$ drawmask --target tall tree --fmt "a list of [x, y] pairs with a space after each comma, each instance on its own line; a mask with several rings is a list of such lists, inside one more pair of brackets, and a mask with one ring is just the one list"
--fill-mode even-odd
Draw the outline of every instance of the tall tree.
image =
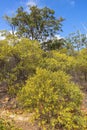
[[81, 30], [78, 30], [74, 33], [69, 34], [69, 35], [66, 39], [66, 40], [68, 44], [67, 44], [68, 46], [70, 42], [71, 46], [71, 48], [75, 49], [73, 50], [78, 50], [79, 51], [83, 48], [87, 48], [87, 38], [85, 34], [81, 34], [80, 31]]
[[48, 51], [55, 50], [59, 50], [65, 48], [65, 41], [66, 43], [65, 39], [61, 38], [59, 39], [55, 37], [56, 38], [51, 39], [53, 40], [49, 40], [47, 41], [42, 43], [41, 46], [43, 50]]
[[26, 37], [31, 39], [33, 40], [44, 41], [48, 38], [51, 39], [56, 34], [60, 31], [62, 31], [62, 21], [65, 20], [61, 17], [57, 19], [54, 15], [55, 15], [55, 14], [54, 10], [50, 9], [46, 7], [45, 7], [41, 9], [36, 6], [33, 6], [29, 8], [29, 12], [24, 11], [23, 7], [18, 8], [16, 12], [16, 15], [13, 17], [5, 16], [6, 20], [9, 22], [10, 26], [15, 28], [17, 32], [17, 35], [20, 36]]

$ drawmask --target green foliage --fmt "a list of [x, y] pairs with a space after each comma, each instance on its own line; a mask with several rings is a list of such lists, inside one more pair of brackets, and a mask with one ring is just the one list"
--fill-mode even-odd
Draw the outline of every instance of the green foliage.
[[[10, 95], [16, 95], [20, 104], [24, 109], [29, 111], [33, 113], [33, 117], [32, 120], [36, 121], [41, 129], [46, 130], [87, 130], [87, 117], [82, 113], [81, 108], [83, 98], [82, 93], [79, 88], [79, 86], [72, 82], [72, 80], [79, 83], [77, 79], [79, 78], [81, 82], [83, 81], [87, 82], [87, 49], [81, 49], [83, 48], [87, 48], [87, 40], [86, 35], [82, 34], [78, 30], [76, 33], [72, 33], [67, 39], [55, 39], [55, 34], [62, 30], [62, 23], [64, 19], [61, 17], [58, 19], [54, 16], [55, 14], [54, 10], [45, 7], [41, 9], [36, 6], [29, 7], [30, 12], [26, 12], [22, 7], [18, 8], [14, 17], [5, 16], [5, 20], [6, 19], [10, 25], [12, 30], [12, 35], [6, 31], [2, 31], [2, 34], [6, 36], [5, 40], [0, 41], [0, 85], [4, 87], [4, 83], [7, 88]], [[0, 130], [18, 130], [12, 124], [7, 121], [0, 118]], [[42, 42], [40, 44], [36, 41]], [[72, 79], [70, 75], [74, 76]], [[41, 50], [40, 46], [43, 48]]]
[[49, 51], [51, 52], [46, 52], [46, 57], [42, 59], [41, 66], [43, 68], [45, 68], [49, 70], [54, 71], [62, 70], [68, 72], [73, 69], [75, 60], [74, 61], [74, 57], [66, 55], [67, 54], [62, 53], [59, 51]]
[[87, 49], [84, 49], [80, 50], [80, 51], [76, 57], [75, 68], [75, 72], [77, 73], [78, 77], [79, 79], [80, 77], [81, 82], [85, 82], [83, 83], [87, 82]]
[[55, 37], [56, 38], [54, 38], [51, 40], [49, 40], [46, 42], [41, 43], [41, 45], [42, 49], [46, 51], [55, 50], [59, 50], [65, 47], [65, 40], [63, 38], [59, 39]]
[[[0, 57], [0, 82], [3, 83], [1, 82], [6, 82], [7, 86], [8, 84], [9, 90], [10, 92], [15, 93], [16, 93], [18, 89], [23, 86], [24, 83], [26, 79], [34, 74], [38, 65], [39, 65], [42, 55], [43, 51], [41, 50], [39, 45], [38, 42], [29, 40], [27, 39], [19, 39], [18, 41], [18, 39], [14, 39], [16, 43], [16, 41], [17, 40], [17, 42], [18, 43], [14, 45], [12, 40], [8, 42], [7, 40], [0, 41], [0, 46], [1, 44], [0, 49], [1, 54]], [[15, 91], [16, 89], [16, 92]]]
[[73, 83], [70, 80], [70, 76], [69, 76], [65, 73], [61, 71], [54, 72], [46, 70], [47, 69], [39, 69], [38, 67], [36, 74], [34, 76], [27, 80], [26, 85], [23, 87], [18, 96], [18, 99], [22, 106], [23, 107], [29, 110], [34, 113], [34, 118], [38, 120], [37, 121], [40, 126], [43, 130], [53, 130], [57, 129], [70, 130], [86, 130], [86, 123], [84, 117], [81, 112], [80, 109], [81, 104], [82, 100], [82, 94], [78, 87]]
[[70, 35], [66, 38], [67, 44], [67, 48], [71, 50], [72, 52], [73, 54], [74, 52], [73, 51], [75, 50], [79, 51], [83, 48], [87, 48], [87, 38], [85, 34], [81, 34], [79, 29], [78, 31], [77, 31], [74, 33], [68, 34]]
[[77, 60], [76, 64], [77, 62], [77, 68], [82, 71], [87, 72], [87, 49], [82, 49], [78, 54], [76, 58], [76, 62]]
[[0, 119], [0, 130], [21, 130], [23, 129], [18, 129], [18, 128], [13, 126], [12, 123], [12, 122], [7, 121], [1, 118]]
[[12, 17], [5, 16], [5, 18], [9, 23], [12, 29], [13, 34], [14, 34], [14, 30], [16, 27], [17, 34], [18, 36], [30, 38], [33, 40], [43, 41], [47, 39], [48, 38], [52, 37], [59, 31], [61, 31], [62, 24], [61, 24], [64, 19], [61, 16], [58, 20], [54, 15], [55, 14], [54, 10], [50, 9], [46, 7], [45, 7], [41, 9], [36, 6], [34, 6], [29, 8], [30, 13], [29, 13], [25, 11], [24, 11], [23, 7], [21, 7], [17, 9], [15, 17], [10, 18]]

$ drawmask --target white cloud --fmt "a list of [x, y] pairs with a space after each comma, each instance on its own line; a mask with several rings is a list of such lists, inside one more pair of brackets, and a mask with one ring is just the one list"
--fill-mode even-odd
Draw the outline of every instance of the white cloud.
[[24, 8], [25, 6], [25, 10], [29, 13], [30, 13], [29, 7], [27, 6], [32, 6], [30, 7], [35, 6], [36, 6], [40, 7], [41, 5], [41, 1], [39, 0], [27, 0], [27, 3], [26, 1]]
[[[0, 33], [0, 40], [4, 40], [6, 37], [7, 36], [9, 35], [7, 34], [12, 34], [12, 31], [10, 30], [6, 32], [5, 31], [1, 32]], [[16, 37], [16, 30], [14, 33]]]
[[26, 4], [28, 6], [35, 6], [39, 4], [39, 1], [37, 0], [28, 0]]
[[4, 37], [3, 32], [0, 32], [0, 40], [4, 40], [5, 39], [5, 35]]
[[0, 36], [0, 40], [4, 40], [6, 38], [4, 36]]
[[34, 6], [38, 6], [39, 8], [43, 8], [44, 7], [43, 2], [43, 0], [27, 0], [23, 5], [23, 6], [26, 12], [27, 11], [29, 13], [30, 13], [29, 6], [32, 6], [30, 7]]
[[64, 38], [62, 37], [61, 36], [57, 34], [57, 35], [54, 36], [58, 39]]

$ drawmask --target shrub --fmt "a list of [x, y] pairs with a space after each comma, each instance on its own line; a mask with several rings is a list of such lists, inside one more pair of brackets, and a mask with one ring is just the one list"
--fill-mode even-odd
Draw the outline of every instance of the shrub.
[[22, 38], [21, 40], [17, 41], [17, 44], [13, 45], [12, 41], [10, 39], [10, 45], [9, 42], [6, 40], [0, 41], [0, 46], [1, 44], [0, 49], [1, 54], [0, 57], [0, 82], [3, 83], [1, 82], [6, 82], [7, 85], [9, 89], [9, 93], [13, 95], [14, 94], [16, 94], [18, 90], [22, 87], [25, 82], [26, 79], [31, 76], [36, 72], [36, 69], [40, 62], [42, 54], [43, 51], [41, 50], [38, 42], [36, 41], [32, 41], [28, 39]]
[[49, 51], [51, 52], [47, 52], [46, 57], [42, 59], [41, 67], [44, 68], [49, 69], [47, 70], [55, 71], [62, 70], [67, 72], [73, 69], [74, 63], [74, 58], [71, 56], [67, 56], [66, 54], [58, 52], [59, 51]]
[[13, 126], [12, 123], [12, 122], [7, 121], [1, 118], [0, 119], [0, 130], [23, 130]]
[[83, 81], [87, 81], [87, 49], [82, 49], [78, 54], [76, 58], [76, 66], [75, 64], [76, 68], [76, 72], [79, 73], [80, 71], [80, 75], [77, 76], [79, 77], [83, 76], [83, 78], [84, 76]]
[[45, 69], [37, 69], [36, 75], [27, 80], [26, 84], [22, 89], [18, 95], [18, 99], [22, 106], [23, 107], [29, 110], [34, 113], [34, 118], [38, 120], [37, 121], [40, 126], [43, 130], [54, 130], [58, 129], [69, 130], [86, 130], [85, 121], [83, 116], [80, 110], [80, 106], [82, 101], [82, 94], [78, 87], [73, 83], [70, 80], [70, 76], [69, 76], [65, 73], [61, 71], [55, 72], [49, 71]]

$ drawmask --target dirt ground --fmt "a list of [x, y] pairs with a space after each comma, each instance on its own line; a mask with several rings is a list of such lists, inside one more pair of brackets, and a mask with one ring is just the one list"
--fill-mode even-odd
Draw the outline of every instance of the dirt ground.
[[1, 109], [0, 110], [0, 117], [9, 120], [7, 121], [12, 121], [14, 125], [15, 126], [19, 128], [22, 128], [22, 130], [39, 130], [38, 126], [36, 124], [32, 125], [30, 122], [31, 114], [29, 114], [18, 112], [18, 114], [16, 110], [16, 112], [11, 110]]
[[32, 125], [30, 122], [30, 121], [32, 114], [28, 113], [26, 113], [22, 111], [17, 108], [16, 107], [16, 102], [15, 98], [13, 98], [11, 99], [8, 95], [8, 93], [7, 95], [5, 90], [4, 92], [1, 88], [0, 91], [0, 117], [6, 120], [14, 122], [13, 123], [13, 125], [19, 128], [22, 128], [22, 130], [39, 130], [38, 126], [36, 124]]

